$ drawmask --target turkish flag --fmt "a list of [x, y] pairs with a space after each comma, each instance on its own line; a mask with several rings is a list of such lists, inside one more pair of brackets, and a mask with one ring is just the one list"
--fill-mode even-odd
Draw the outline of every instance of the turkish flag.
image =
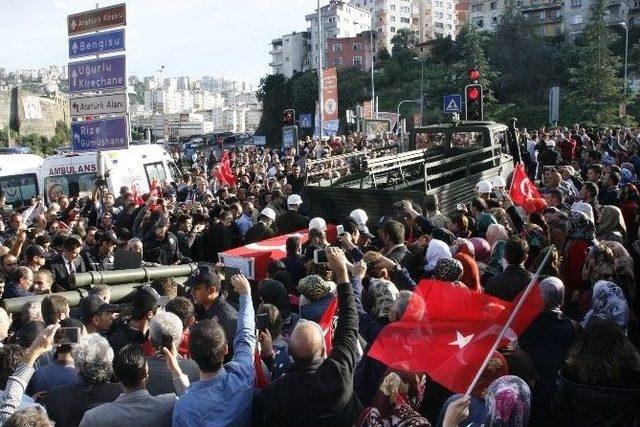
[[214, 167], [214, 175], [218, 180], [220, 182], [232, 186], [236, 185], [236, 178], [231, 168], [230, 160], [229, 155], [226, 150], [223, 155], [219, 164]]
[[536, 186], [531, 181], [527, 175], [522, 164], [518, 163], [515, 168], [509, 194], [514, 204], [520, 205], [520, 206], [524, 205], [527, 199], [536, 198], [541, 198], [540, 194]]
[[[472, 292], [468, 288], [454, 287], [450, 283], [431, 280], [421, 280], [413, 295], [402, 318], [386, 326], [380, 333], [369, 351], [369, 355], [394, 369], [416, 372], [425, 372], [434, 380], [453, 392], [465, 393], [521, 297], [511, 303], [480, 293]], [[537, 317], [544, 305], [537, 283], [527, 296], [505, 335], [505, 339], [515, 339]]]
[[334, 297], [323, 314], [321, 318], [318, 323], [321, 328], [323, 332], [325, 343], [326, 353], [329, 354], [332, 348], [332, 339], [334, 331], [334, 319], [336, 314], [337, 308], [337, 297]]

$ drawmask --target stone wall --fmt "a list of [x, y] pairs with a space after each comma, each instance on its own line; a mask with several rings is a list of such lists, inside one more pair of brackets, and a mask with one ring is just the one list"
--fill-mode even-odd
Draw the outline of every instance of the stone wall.
[[68, 97], [59, 95], [52, 95], [52, 97], [44, 97], [19, 89], [13, 93], [17, 97], [14, 101], [14, 109], [18, 111], [12, 111], [14, 118], [17, 114], [17, 121], [19, 132], [24, 135], [25, 134], [34, 133], [46, 136], [51, 138], [55, 133], [56, 121], [64, 121], [70, 124], [69, 111], [69, 104]]

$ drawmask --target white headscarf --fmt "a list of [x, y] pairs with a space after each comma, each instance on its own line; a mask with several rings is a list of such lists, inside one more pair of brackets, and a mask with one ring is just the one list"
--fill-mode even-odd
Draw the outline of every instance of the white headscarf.
[[452, 258], [451, 252], [449, 246], [445, 242], [436, 239], [432, 239], [429, 243], [426, 254], [425, 259], [426, 263], [425, 270], [427, 272], [431, 272], [435, 267], [438, 261], [439, 260], [445, 258]]

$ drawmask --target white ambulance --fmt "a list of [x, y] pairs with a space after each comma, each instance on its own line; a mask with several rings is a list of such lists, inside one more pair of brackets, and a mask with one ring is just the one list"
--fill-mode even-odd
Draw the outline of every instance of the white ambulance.
[[30, 205], [30, 199], [42, 193], [42, 186], [41, 186], [43, 158], [33, 154], [0, 154], [0, 189], [3, 193], [6, 199], [6, 204], [14, 207], [12, 208], [19, 208], [25, 205]]
[[95, 187], [94, 183], [98, 174], [105, 177], [109, 191], [118, 196], [121, 187], [126, 186], [142, 195], [149, 192], [151, 183], [172, 183], [178, 181], [181, 175], [180, 171], [164, 148], [159, 145], [145, 144], [147, 145], [132, 145], [128, 149], [98, 152], [69, 153], [51, 156], [44, 159], [42, 175], [42, 185], [46, 202], [51, 202], [59, 195], [64, 194], [68, 196], [81, 196], [90, 195]]

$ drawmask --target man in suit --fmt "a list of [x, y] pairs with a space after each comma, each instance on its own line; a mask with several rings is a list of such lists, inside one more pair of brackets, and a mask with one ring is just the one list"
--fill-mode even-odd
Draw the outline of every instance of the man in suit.
[[526, 241], [517, 237], [512, 237], [506, 242], [505, 247], [504, 257], [508, 264], [503, 273], [501, 273], [488, 279], [484, 290], [486, 294], [491, 295], [506, 301], [513, 301], [518, 294], [525, 289], [532, 277], [532, 273], [523, 266], [528, 256], [529, 247]]
[[248, 244], [258, 242], [275, 236], [275, 233], [271, 226], [276, 221], [276, 214], [274, 210], [266, 206], [261, 212], [258, 218], [258, 222], [248, 230], [245, 236], [245, 242]]
[[114, 374], [123, 386], [124, 390], [113, 402], [105, 403], [87, 411], [84, 415], [79, 425], [95, 427], [127, 426], [148, 427], [170, 426], [174, 407], [177, 397], [175, 393], [169, 393], [151, 396], [145, 385], [148, 374], [147, 362], [141, 346], [136, 344], [128, 344], [117, 353], [113, 361]]
[[76, 273], [83, 273], [89, 271], [84, 261], [80, 255], [83, 247], [81, 240], [76, 236], [73, 235], [66, 238], [63, 244], [63, 249], [61, 254], [55, 255], [46, 262], [45, 268], [51, 271], [54, 277], [54, 292], [66, 291], [71, 289], [69, 281], [70, 277]]
[[383, 255], [398, 264], [402, 264], [405, 257], [409, 252], [409, 251], [405, 244], [405, 229], [403, 224], [394, 220], [388, 220], [383, 225], [379, 231], [380, 237], [384, 245], [384, 250]]

